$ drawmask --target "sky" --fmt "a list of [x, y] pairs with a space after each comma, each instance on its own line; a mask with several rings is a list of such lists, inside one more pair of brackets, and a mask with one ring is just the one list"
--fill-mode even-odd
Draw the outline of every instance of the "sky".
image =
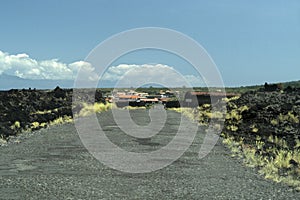
[[[260, 84], [267, 82], [280, 82], [296, 80], [300, 80], [300, 0], [266, 0], [262, 1], [230, 0], [226, 1], [218, 0], [205, 1], [199, 0], [180, 1], [176, 0], [85, 0], [53, 0], [49, 1], [29, 0], [24, 1], [14, 0], [0, 0], [0, 16], [1, 20], [0, 37], [0, 74], [8, 74], [27, 79], [75, 79], [79, 69], [93, 70], [93, 66], [84, 61], [86, 57], [97, 45], [113, 35], [133, 28], [152, 27], [160, 27], [176, 30], [192, 38], [205, 48], [217, 66], [224, 82], [225, 86], [240, 86]], [[137, 76], [147, 76], [142, 69], [151, 69], [166, 77], [171, 74], [168, 70], [176, 70], [195, 85], [201, 85], [206, 78], [199, 75], [187, 61], [170, 53], [153, 50], [145, 50], [140, 52], [133, 52], [117, 59], [107, 71], [107, 75], [102, 78], [108, 77], [112, 80], [119, 78], [129, 70], [138, 70], [143, 73]], [[168, 80], [173, 81], [175, 77], [170, 76]]]

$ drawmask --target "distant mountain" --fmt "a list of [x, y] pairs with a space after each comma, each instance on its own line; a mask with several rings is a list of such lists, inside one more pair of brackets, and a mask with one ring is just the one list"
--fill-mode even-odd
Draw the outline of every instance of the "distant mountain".
[[[35, 79], [36, 80], [29, 79], [25, 79], [15, 76], [2, 73], [0, 76], [0, 90], [21, 89], [35, 88], [38, 89], [53, 89], [57, 86], [61, 87], [62, 88], [73, 88], [74, 84], [74, 80], [55, 80]], [[115, 82], [109, 81], [101, 81], [98, 86], [100, 88], [113, 88], [115, 84]]]
[[[4, 73], [0, 74], [0, 90], [21, 89], [25, 88], [26, 89], [30, 88], [43, 89], [53, 89], [57, 86], [61, 87], [62, 88], [73, 88], [74, 82], [73, 80], [50, 80], [38, 79], [40, 80], [25, 79], [15, 76]], [[228, 92], [235, 92], [237, 91], [242, 92], [250, 90], [255, 90], [259, 88], [263, 87], [263, 85], [256, 85], [254, 86], [247, 86], [231, 88], [226, 88], [227, 93]], [[101, 81], [98, 86], [100, 88], [114, 88], [114, 87], [116, 83], [115, 81]], [[300, 79], [299, 81], [295, 81], [285, 82], [283, 84], [284, 88], [288, 86], [296, 87], [300, 87]], [[150, 84], [145, 84], [147, 85], [142, 86], [147, 88], [150, 87], [157, 88], [161, 87], [160, 85]], [[200, 88], [203, 89], [207, 89], [205, 88]]]
[[4, 73], [0, 75], [0, 90], [19, 89], [24, 89], [22, 88], [29, 89], [27, 88], [46, 89], [53, 89], [57, 86], [59, 86], [63, 88], [72, 88], [74, 83], [72, 80], [47, 80], [39, 79], [41, 80], [24, 79], [16, 76], [5, 74]]
[[19, 81], [17, 80], [22, 80], [22, 78], [15, 76], [10, 75], [3, 73], [0, 75], [0, 79], [3, 80], [16, 80]]

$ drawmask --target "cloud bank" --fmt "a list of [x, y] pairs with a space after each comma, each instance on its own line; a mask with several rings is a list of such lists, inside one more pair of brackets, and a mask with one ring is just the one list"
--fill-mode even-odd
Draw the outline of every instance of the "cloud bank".
[[[20, 54], [12, 55], [8, 53], [0, 51], [0, 75], [3, 73], [26, 79], [39, 80], [41, 79], [46, 80], [74, 80], [78, 77], [81, 79], [88, 81], [93, 81], [98, 80], [98, 76], [95, 72], [95, 68], [90, 63], [83, 61], [79, 61], [67, 64], [62, 62], [57, 59], [43, 60], [39, 61], [30, 57], [30, 56], [24, 53]], [[193, 75], [182, 75], [176, 71], [173, 67], [161, 64], [145, 64], [141, 65], [131, 64], [122, 64], [109, 67], [100, 80], [111, 83], [112, 87], [117, 83], [127, 87], [138, 87], [146, 83], [169, 84], [167, 85], [175, 87], [190, 86], [201, 86], [205, 85], [201, 77]], [[77, 76], [79, 72], [80, 76]]]
[[163, 84], [163, 85], [171, 87], [194, 86], [204, 86], [205, 84], [203, 80], [200, 76], [190, 75], [182, 75], [172, 67], [167, 65], [159, 64], [145, 64], [141, 65], [129, 64], [122, 64], [110, 67], [104, 74], [101, 78], [101, 80], [108, 81], [113, 81], [117, 82], [122, 87], [138, 87], [144, 84], [151, 83]]
[[[30, 56], [24, 53], [15, 55], [11, 55], [7, 53], [0, 51], [0, 74], [4, 73], [17, 76], [21, 78], [30, 79], [37, 79], [60, 80], [70, 80], [74, 79], [77, 73], [80, 68], [85, 69], [89, 72], [93, 70], [90, 64], [86, 62], [82, 61], [75, 62], [68, 64], [61, 62], [57, 59], [46, 60], [38, 61], [29, 57]], [[86, 70], [82, 70], [83, 72]]]

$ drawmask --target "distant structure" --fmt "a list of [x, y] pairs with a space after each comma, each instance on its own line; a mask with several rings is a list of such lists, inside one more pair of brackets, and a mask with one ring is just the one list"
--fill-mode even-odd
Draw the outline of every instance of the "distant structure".
[[112, 97], [108, 99], [111, 102], [115, 102], [117, 106], [117, 107], [134, 106], [134, 107], [139, 106], [145, 106], [160, 103], [164, 104], [165, 103], [175, 96], [174, 92], [168, 90], [166, 91], [162, 91], [161, 89], [160, 93], [150, 95], [146, 93], [137, 92], [133, 90], [127, 91], [129, 90], [124, 90], [126, 91], [119, 92], [117, 91], [113, 92]]
[[236, 96], [239, 94], [232, 93], [214, 92], [187, 92], [185, 95], [184, 102], [184, 106], [189, 107], [195, 107], [200, 106], [204, 104], [214, 104], [226, 97], [230, 98], [231, 97]]

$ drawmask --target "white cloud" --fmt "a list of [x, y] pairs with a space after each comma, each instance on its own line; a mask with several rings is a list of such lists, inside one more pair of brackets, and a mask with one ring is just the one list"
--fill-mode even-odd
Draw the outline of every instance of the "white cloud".
[[94, 69], [89, 63], [82, 61], [74, 62], [69, 64], [61, 62], [57, 59], [46, 60], [38, 61], [32, 58], [28, 55], [24, 53], [15, 55], [11, 55], [5, 52], [0, 51], [0, 74], [5, 73], [17, 76], [21, 78], [32, 79], [50, 79], [54, 80], [58, 79], [69, 80], [74, 79], [80, 68], [81, 75], [82, 73], [88, 79], [94, 79], [98, 77], [93, 73]]
[[[24, 53], [15, 55], [11, 55], [5, 52], [0, 51], [0, 74], [4, 73], [17, 76], [21, 78], [31, 79], [68, 80], [75, 80], [94, 83], [98, 80], [98, 76], [95, 72], [95, 68], [90, 63], [83, 61], [79, 61], [67, 64], [62, 62], [57, 59], [44, 60], [40, 61], [30, 58], [30, 56]], [[141, 65], [131, 64], [122, 64], [110, 67], [102, 77], [100, 81], [108, 81], [113, 84], [118, 82], [120, 86], [132, 87], [130, 86], [138, 87], [150, 83], [154, 83], [172, 87], [179, 87], [192, 85], [195, 86], [203, 85], [203, 80], [199, 76], [191, 75], [182, 75], [176, 71], [173, 67], [161, 64], [145, 64]]]
[[122, 64], [110, 67], [102, 77], [101, 80], [108, 81], [118, 81], [118, 87], [138, 87], [150, 83], [154, 83], [164, 85], [170, 87], [195, 86], [203, 85], [203, 81], [199, 76], [191, 75], [182, 75], [173, 68], [167, 65], [159, 64], [145, 64], [141, 65], [129, 64]]
[[207, 82], [204, 81], [206, 80], [198, 76], [192, 75], [184, 75], [185, 79], [188, 80], [188, 81], [191, 85], [196, 87], [199, 86], [206, 86]]
[[98, 80], [98, 76], [95, 72], [95, 68], [89, 63], [84, 61], [79, 61], [69, 64], [69, 68], [74, 72], [74, 78], [77, 78], [77, 80], [83, 80], [94, 81]]

